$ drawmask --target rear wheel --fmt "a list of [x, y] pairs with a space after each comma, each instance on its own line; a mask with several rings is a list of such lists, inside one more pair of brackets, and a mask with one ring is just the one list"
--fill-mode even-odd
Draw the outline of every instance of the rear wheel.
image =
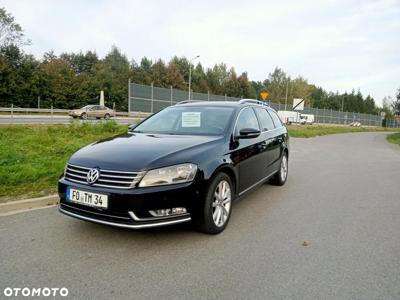
[[288, 156], [286, 152], [284, 152], [282, 156], [279, 170], [272, 178], [270, 181], [272, 184], [281, 186], [284, 185], [287, 179], [288, 171]]
[[110, 118], [110, 113], [109, 115], [108, 113], [104, 115], [104, 119], [107, 120], [111, 119]]
[[194, 220], [199, 230], [209, 234], [217, 234], [223, 231], [227, 226], [231, 213], [232, 203], [234, 195], [233, 185], [229, 176], [224, 173], [219, 173], [214, 177], [209, 185], [203, 204]]

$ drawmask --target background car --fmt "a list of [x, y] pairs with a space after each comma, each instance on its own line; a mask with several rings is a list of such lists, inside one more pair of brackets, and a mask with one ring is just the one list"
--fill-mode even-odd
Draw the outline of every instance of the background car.
[[99, 118], [109, 119], [114, 116], [114, 111], [111, 109], [105, 106], [99, 105], [88, 105], [84, 107], [83, 108], [70, 111], [68, 114], [74, 118], [82, 118], [80, 119], [94, 118], [101, 119]]

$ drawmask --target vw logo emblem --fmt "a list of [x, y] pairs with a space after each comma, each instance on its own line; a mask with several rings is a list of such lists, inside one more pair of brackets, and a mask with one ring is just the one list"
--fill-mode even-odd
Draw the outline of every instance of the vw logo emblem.
[[88, 171], [87, 176], [87, 181], [89, 184], [93, 184], [94, 183], [99, 179], [100, 173], [99, 169], [96, 168], [92, 168]]

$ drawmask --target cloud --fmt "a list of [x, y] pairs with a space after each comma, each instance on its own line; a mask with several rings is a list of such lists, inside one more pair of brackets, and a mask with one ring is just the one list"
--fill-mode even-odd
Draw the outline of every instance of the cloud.
[[398, 0], [354, 1], [334, 0], [317, 3], [311, 0], [295, 1], [177, 1], [52, 1], [4, 0], [1, 4], [16, 17], [17, 22], [22, 25], [33, 44], [26, 50], [40, 57], [47, 51], [54, 49], [57, 54], [64, 52], [94, 50], [101, 56], [105, 55], [113, 44], [118, 46], [131, 58], [138, 60], [142, 57], [169, 59], [174, 55], [191, 57], [199, 54], [203, 65], [210, 66], [221, 61], [235, 67], [238, 72], [248, 71], [249, 77], [254, 80], [264, 80], [275, 66], [280, 66], [292, 76], [302, 75], [311, 82], [330, 90], [348, 91], [359, 88], [365, 94], [371, 94], [379, 104], [384, 95], [393, 95], [400, 84], [400, 5]]

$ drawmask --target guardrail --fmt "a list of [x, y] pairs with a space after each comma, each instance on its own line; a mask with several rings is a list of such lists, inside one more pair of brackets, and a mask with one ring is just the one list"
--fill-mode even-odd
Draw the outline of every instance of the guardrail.
[[[10, 107], [0, 107], [0, 112], [9, 112], [12, 116], [15, 112], [28, 114], [29, 113], [35, 113], [33, 114], [40, 113], [46, 113], [55, 114], [53, 113], [67, 114], [71, 109], [48, 108], [24, 108], [12, 106]], [[127, 116], [127, 117], [132, 115], [136, 116], [136, 113], [120, 112], [115, 111], [115, 115], [118, 116]], [[143, 113], [143, 115], [147, 116], [149, 114]]]
[[62, 109], [50, 108], [46, 109], [40, 108], [29, 108], [11, 107], [0, 107], [0, 112], [8, 112], [12, 113], [15, 112], [34, 113], [67, 113], [71, 110], [66, 109]]

